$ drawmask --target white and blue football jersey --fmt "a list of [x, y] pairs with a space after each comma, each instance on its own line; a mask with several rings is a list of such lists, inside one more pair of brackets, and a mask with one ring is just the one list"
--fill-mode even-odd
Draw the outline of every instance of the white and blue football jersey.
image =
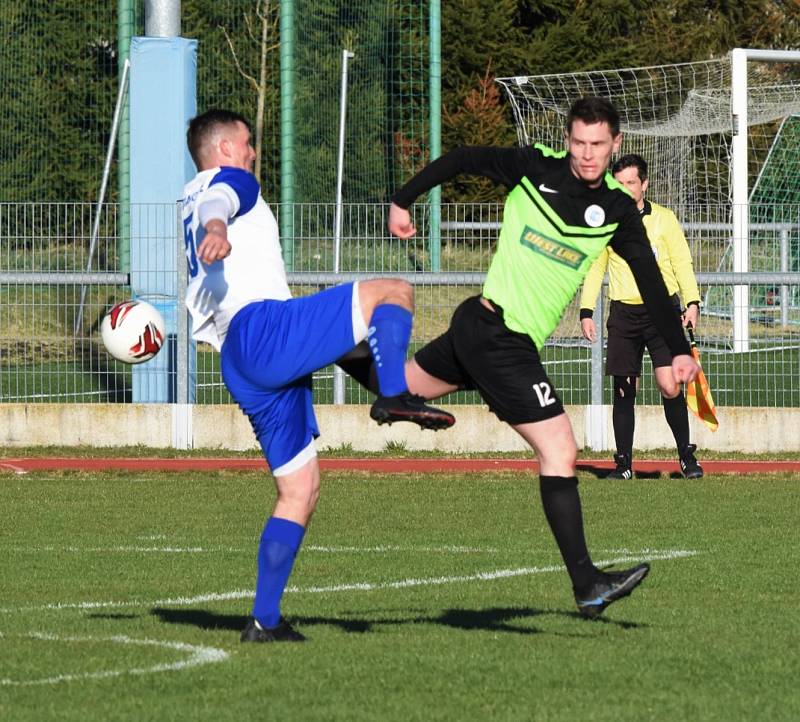
[[[236, 312], [251, 302], [264, 299], [285, 300], [291, 298], [282, 257], [277, 222], [271, 210], [260, 194], [259, 186], [253, 174], [239, 168], [218, 167], [202, 171], [185, 186], [182, 210], [185, 246], [190, 276], [185, 299], [192, 318], [192, 335], [195, 340], [208, 342], [219, 351], [224, 341], [229, 324]], [[198, 208], [207, 201], [226, 211], [228, 227], [228, 237], [232, 250], [227, 258], [208, 265], [199, 261], [196, 251], [205, 233]]]

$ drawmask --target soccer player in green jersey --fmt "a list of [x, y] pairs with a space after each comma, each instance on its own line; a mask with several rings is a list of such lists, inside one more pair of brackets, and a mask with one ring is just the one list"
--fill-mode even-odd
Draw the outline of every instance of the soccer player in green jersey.
[[629, 594], [648, 575], [647, 563], [619, 572], [603, 572], [593, 565], [585, 540], [576, 472], [577, 447], [571, 425], [556, 391], [542, 366], [539, 351], [555, 328], [592, 264], [608, 243], [630, 266], [649, 312], [672, 355], [671, 370], [677, 383], [693, 380], [698, 370], [650, 247], [636, 204], [622, 186], [607, 172], [612, 154], [618, 150], [621, 140], [619, 114], [606, 99], [591, 97], [575, 101], [566, 119], [565, 152], [539, 145], [517, 148], [466, 147], [453, 150], [426, 166], [394, 195], [389, 217], [389, 231], [403, 240], [416, 234], [408, 209], [419, 195], [460, 174], [481, 175], [509, 189], [499, 238], [482, 293], [463, 302], [454, 312], [449, 331], [420, 349], [405, 368], [409, 390], [430, 400], [461, 388], [476, 388], [493, 413], [509, 424], [532, 446], [539, 460], [541, 497], [544, 511], [569, 573], [580, 614], [596, 618], [610, 603]]
[[[643, 352], [646, 346], [652, 360], [654, 375], [661, 394], [666, 418], [675, 439], [681, 470], [686, 478], [700, 478], [704, 473], [695, 456], [696, 445], [690, 443], [688, 411], [681, 386], [675, 380], [671, 367], [672, 355], [651, 320], [628, 264], [608, 246], [600, 255], [586, 277], [581, 294], [580, 311], [582, 333], [587, 340], [595, 343], [597, 336], [593, 313], [606, 269], [609, 273], [610, 310], [607, 323], [608, 335], [606, 373], [614, 378], [614, 389], [612, 418], [617, 451], [614, 457], [616, 467], [607, 478], [632, 479], [632, 456], [635, 422], [635, 400], [642, 369]], [[630, 154], [618, 159], [612, 166], [613, 176], [629, 190], [639, 210], [655, 257], [676, 311], [686, 325], [698, 326], [700, 296], [694, 273], [690, 250], [677, 218], [671, 210], [644, 199], [649, 184], [647, 162], [640, 155]], [[687, 309], [681, 314], [681, 297]]]

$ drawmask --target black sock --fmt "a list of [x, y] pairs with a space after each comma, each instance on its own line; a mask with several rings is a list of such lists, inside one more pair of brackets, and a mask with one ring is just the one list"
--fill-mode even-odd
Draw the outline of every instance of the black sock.
[[662, 396], [662, 401], [665, 412], [666, 419], [672, 431], [679, 452], [686, 448], [690, 441], [690, 432], [689, 428], [688, 411], [682, 389], [674, 399], [668, 399]]
[[596, 579], [599, 570], [592, 563], [585, 541], [580, 499], [577, 487], [578, 481], [576, 477], [540, 476], [540, 491], [544, 512], [565, 563], [575, 591], [580, 593], [587, 589]]
[[632, 453], [635, 425], [635, 400], [636, 394], [635, 377], [615, 378], [615, 384], [612, 411], [612, 419], [617, 453], [626, 456], [630, 461]]

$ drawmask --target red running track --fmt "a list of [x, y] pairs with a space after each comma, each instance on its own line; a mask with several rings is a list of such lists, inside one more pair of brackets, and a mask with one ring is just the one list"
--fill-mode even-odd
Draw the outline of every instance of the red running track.
[[[19, 474], [34, 471], [78, 470], [85, 471], [122, 470], [131, 471], [173, 471], [177, 472], [231, 470], [262, 470], [266, 472], [268, 468], [264, 460], [251, 458], [63, 458], [43, 457], [39, 458], [12, 458], [0, 459], [0, 470]], [[530, 459], [399, 458], [395, 459], [387, 458], [321, 458], [321, 470], [340, 470], [382, 473], [462, 473], [496, 471], [524, 471], [534, 473], [538, 471], [538, 462]], [[702, 465], [707, 475], [722, 474], [800, 472], [800, 459], [796, 461], [726, 461], [703, 460]], [[644, 475], [679, 473], [678, 462], [666, 460], [638, 460], [634, 462], [634, 472]], [[614, 466], [613, 462], [604, 460], [578, 461], [578, 470], [603, 474]]]

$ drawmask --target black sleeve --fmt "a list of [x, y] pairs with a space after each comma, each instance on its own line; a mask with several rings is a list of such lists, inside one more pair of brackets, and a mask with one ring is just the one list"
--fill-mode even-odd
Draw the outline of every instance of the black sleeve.
[[392, 202], [404, 209], [410, 207], [419, 196], [433, 188], [462, 174], [480, 176], [491, 179], [495, 184], [503, 185], [510, 189], [518, 183], [539, 152], [530, 147], [516, 148], [503, 148], [480, 146], [466, 146], [452, 150], [429, 164], [414, 176], [393, 195]]
[[610, 244], [613, 248], [629, 265], [651, 319], [666, 342], [673, 356], [690, 354], [690, 348], [679, 319], [676, 313], [654, 255], [647, 239], [646, 232], [637, 212], [634, 216], [629, 214], [620, 225]]

